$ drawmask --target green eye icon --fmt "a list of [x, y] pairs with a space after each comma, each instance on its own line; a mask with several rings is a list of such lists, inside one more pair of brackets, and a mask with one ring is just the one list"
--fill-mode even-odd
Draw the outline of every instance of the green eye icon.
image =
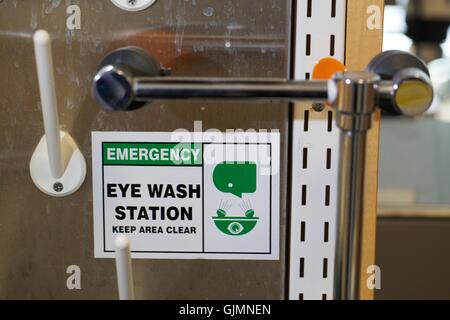
[[[244, 194], [248, 194], [255, 193], [257, 189], [257, 167], [256, 163], [250, 162], [221, 162], [215, 168], [213, 174], [213, 181], [216, 188], [223, 193], [230, 194], [242, 199]], [[221, 200], [219, 207], [213, 220], [217, 228], [223, 233], [230, 236], [242, 236], [251, 232], [257, 224], [259, 218], [255, 216], [255, 212], [249, 200], [243, 200], [239, 207], [242, 213], [238, 215], [229, 215], [230, 210], [234, 206], [229, 200], [225, 201]]]
[[227, 235], [234, 236], [242, 236], [249, 233], [254, 229], [258, 222], [258, 218], [234, 217], [229, 217], [221, 218], [215, 217], [213, 219], [218, 229], [222, 232]]
[[239, 235], [244, 229], [244, 228], [241, 223], [237, 222], [233, 222], [229, 224], [228, 229], [229, 232], [234, 235]]

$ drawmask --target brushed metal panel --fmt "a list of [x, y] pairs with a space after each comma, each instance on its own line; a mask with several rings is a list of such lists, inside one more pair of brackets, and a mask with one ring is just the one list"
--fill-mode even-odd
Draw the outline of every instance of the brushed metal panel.
[[[0, 299], [102, 299], [117, 298], [114, 260], [93, 259], [93, 232], [90, 133], [97, 130], [144, 131], [170, 131], [180, 128], [193, 129], [195, 120], [201, 120], [204, 128], [233, 129], [237, 128], [272, 129], [280, 130], [282, 138], [281, 159], [281, 261], [200, 261], [156, 260], [134, 261], [136, 296], [141, 299], [223, 299], [227, 298], [274, 299], [285, 297], [286, 233], [286, 200], [289, 109], [287, 104], [268, 105], [264, 104], [181, 102], [154, 102], [151, 106], [135, 112], [124, 114], [104, 113], [96, 105], [90, 95], [91, 79], [101, 58], [110, 51], [124, 45], [139, 45], [150, 51], [178, 76], [288, 77], [289, 73], [291, 2], [282, 0], [251, 1], [233, 0], [210, 1], [204, 0], [160, 0], [148, 10], [137, 13], [123, 12], [108, 1], [7, 0], [0, 2], [0, 107], [3, 112], [0, 119]], [[79, 192], [67, 198], [55, 199], [40, 193], [32, 183], [28, 170], [29, 159], [43, 132], [31, 35], [39, 28], [46, 28], [52, 35], [61, 126], [71, 133], [80, 146], [89, 164], [88, 178]], [[82, 270], [82, 289], [70, 291], [66, 287], [66, 267], [77, 264]], [[72, 31], [66, 29], [66, 7], [75, 3], [81, 7], [81, 29]]]
[[450, 300], [450, 291], [449, 287], [450, 279], [448, 270], [450, 270], [449, 240], [450, 230], [450, 218], [420, 218], [408, 216], [398, 217], [386, 217], [378, 218], [377, 225], [377, 256], [376, 263], [381, 269], [381, 290], [376, 291], [376, 300]]

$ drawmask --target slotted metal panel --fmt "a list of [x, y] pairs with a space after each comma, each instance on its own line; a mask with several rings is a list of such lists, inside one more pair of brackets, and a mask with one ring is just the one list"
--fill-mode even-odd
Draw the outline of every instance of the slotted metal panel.
[[[292, 152], [290, 251], [289, 280], [289, 298], [295, 300], [309, 300], [332, 299], [332, 293], [337, 205], [335, 200], [337, 192], [339, 139], [339, 131], [334, 122], [333, 111], [327, 108], [320, 112], [315, 112], [310, 104], [301, 104], [294, 108]], [[315, 64], [323, 58], [330, 56], [344, 62], [345, 47], [346, 0], [297, 0], [296, 9], [295, 78], [300, 79], [310, 79]]]

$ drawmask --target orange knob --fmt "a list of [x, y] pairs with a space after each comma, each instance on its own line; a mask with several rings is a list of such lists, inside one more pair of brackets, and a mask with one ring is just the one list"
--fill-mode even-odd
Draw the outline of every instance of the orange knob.
[[315, 80], [328, 80], [332, 78], [334, 74], [338, 72], [342, 72], [346, 71], [346, 68], [344, 64], [335, 58], [328, 57], [320, 60], [315, 66], [312, 75], [312, 79]]

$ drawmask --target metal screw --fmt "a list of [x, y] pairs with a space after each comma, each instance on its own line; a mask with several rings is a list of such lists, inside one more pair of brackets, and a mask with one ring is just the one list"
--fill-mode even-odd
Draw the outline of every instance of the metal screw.
[[312, 109], [317, 112], [321, 112], [325, 109], [325, 105], [322, 103], [313, 103], [312, 105]]
[[172, 74], [172, 70], [169, 68], [162, 68], [160, 71], [160, 75], [164, 77], [165, 76], [170, 76]]
[[138, 0], [128, 0], [128, 5], [133, 6], [135, 6], [137, 1]]
[[56, 182], [53, 186], [54, 191], [57, 192], [62, 192], [64, 188], [63, 184], [59, 182]]

